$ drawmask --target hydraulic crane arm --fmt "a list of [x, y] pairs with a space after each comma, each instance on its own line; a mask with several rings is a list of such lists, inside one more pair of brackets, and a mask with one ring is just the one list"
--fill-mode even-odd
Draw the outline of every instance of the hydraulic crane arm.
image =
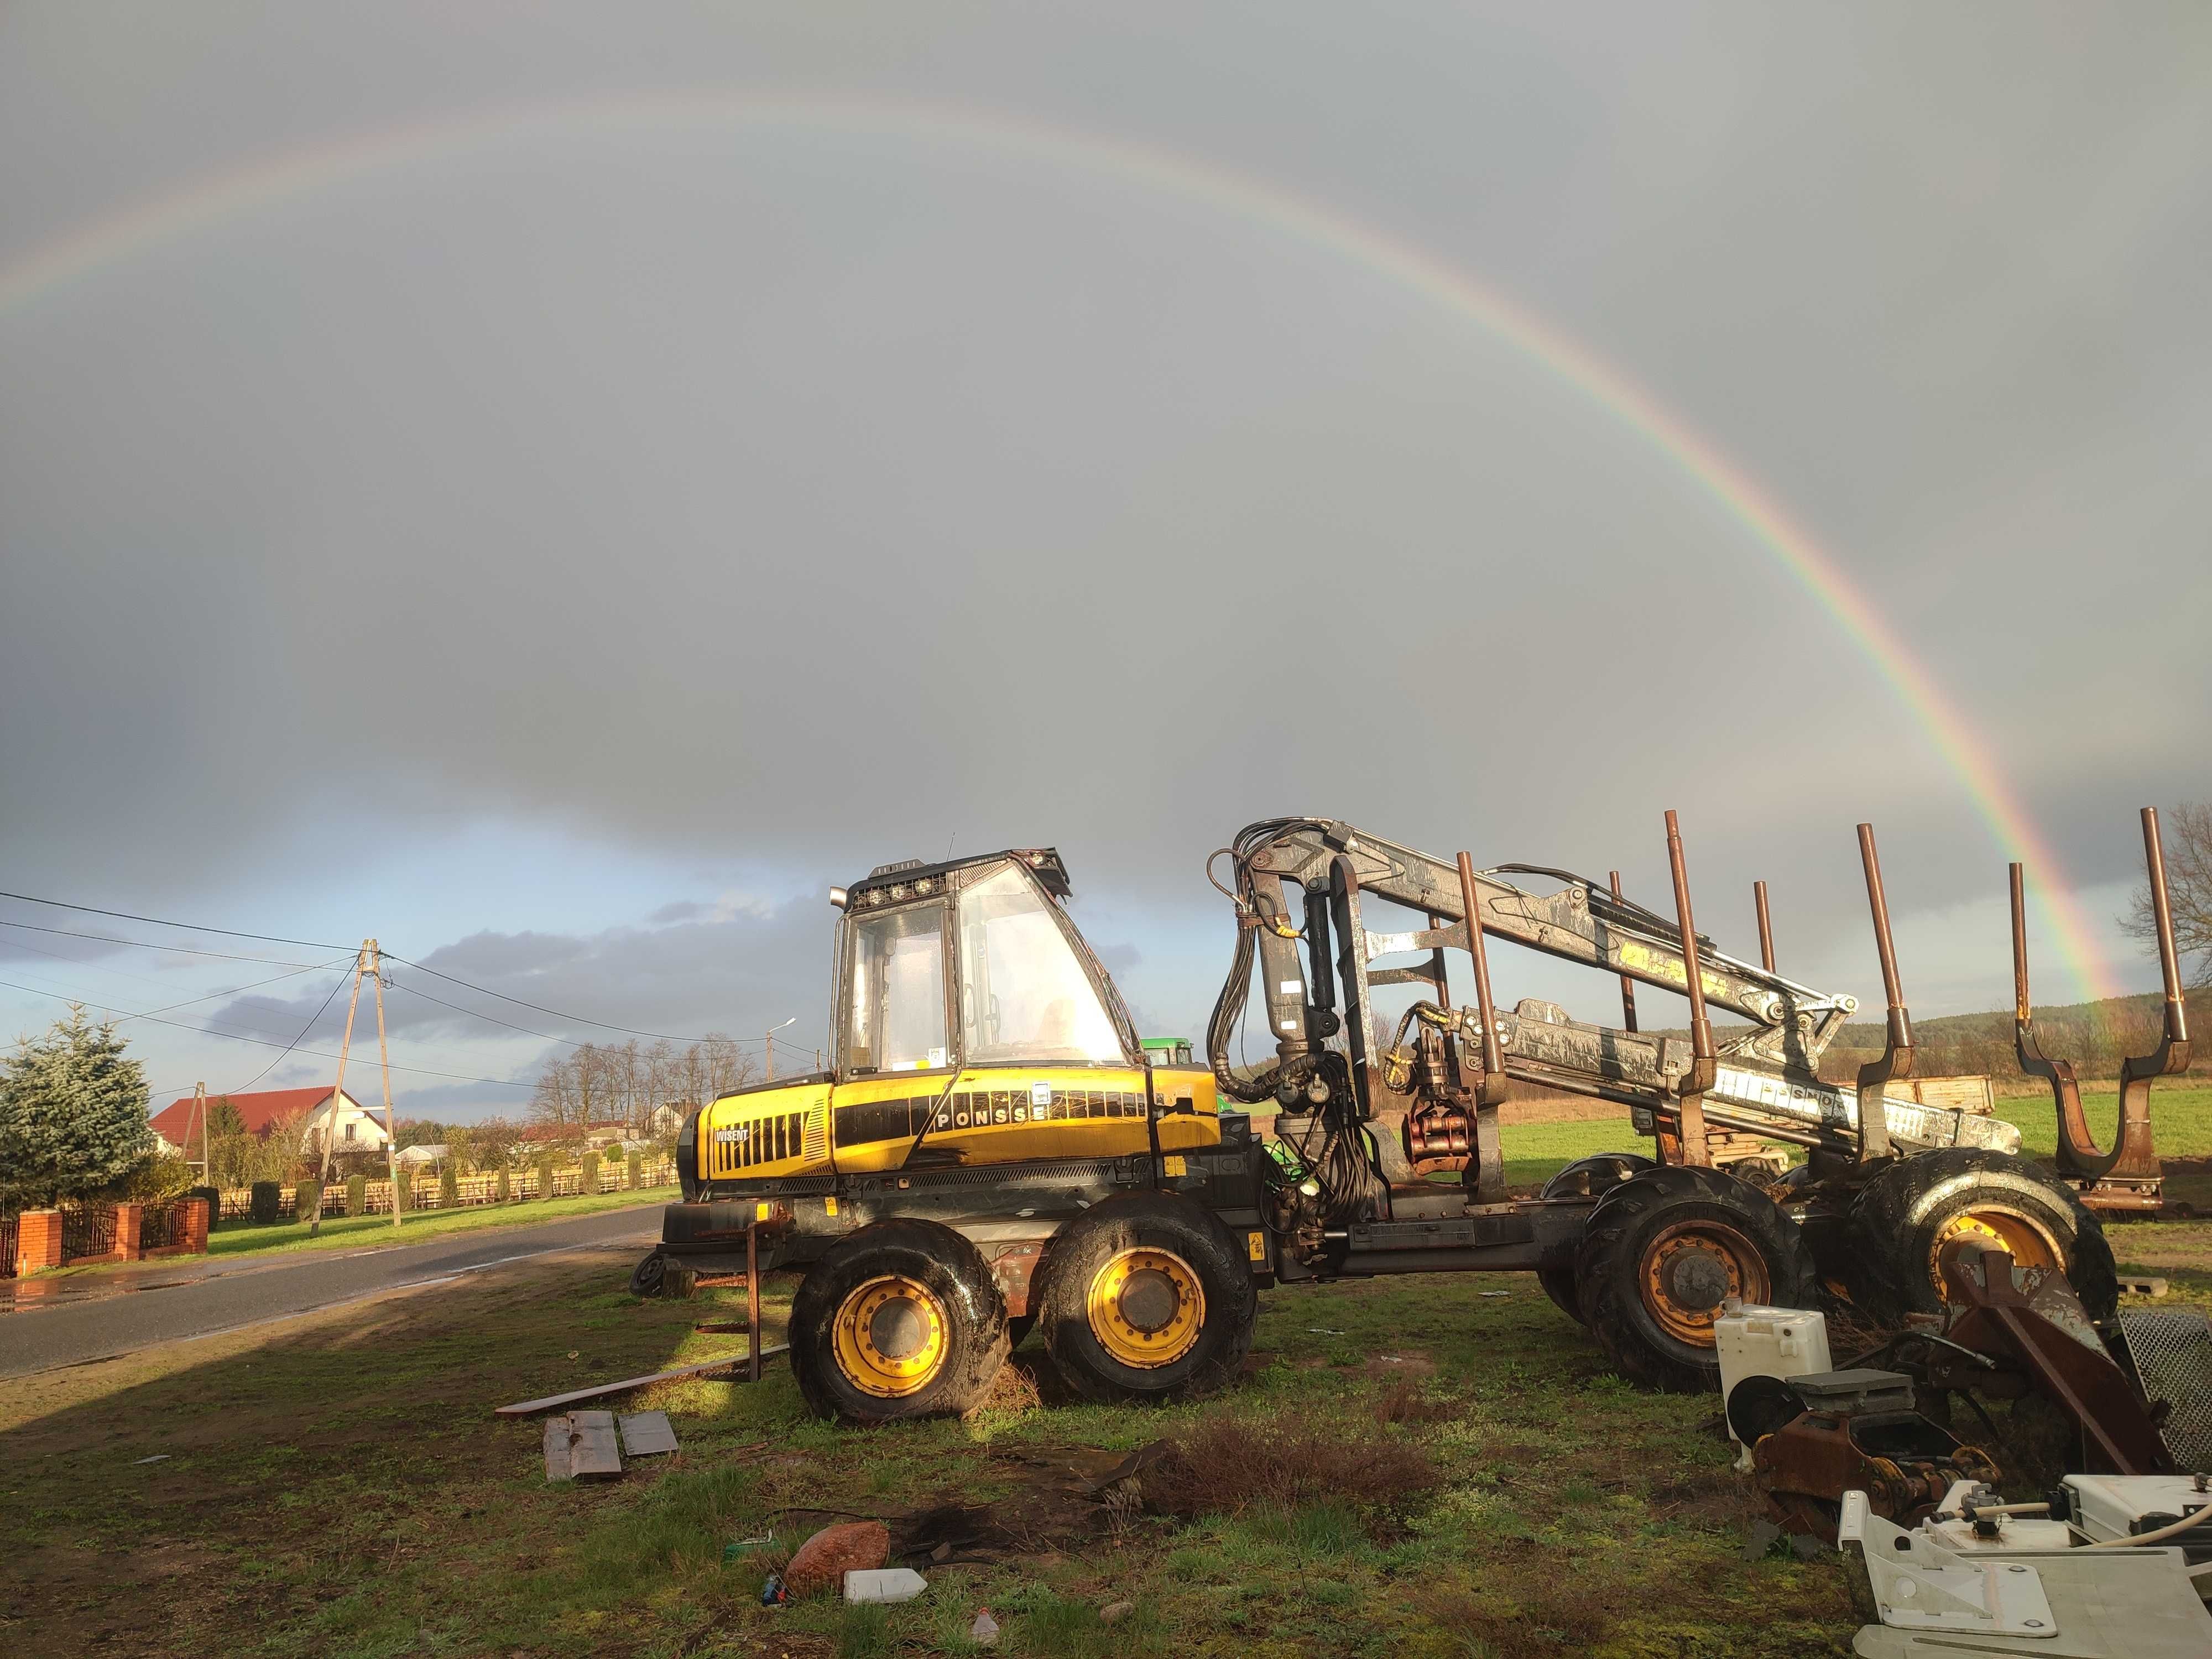
[[[1348, 997], [1374, 986], [1419, 981], [1440, 990], [1441, 950], [1469, 946], [1456, 865], [1339, 822], [1304, 819], [1255, 824], [1230, 849], [1267, 976], [1263, 986], [1271, 1030], [1279, 1042], [1304, 1024], [1308, 975], [1297, 970], [1297, 940], [1285, 893], [1294, 884], [1308, 896], [1307, 917], [1327, 918], [1328, 895], [1347, 890], [1389, 900], [1430, 916], [1430, 928], [1336, 941], [1336, 964]], [[1477, 872], [1474, 888], [1483, 933], [1678, 994], [1687, 988], [1687, 969], [1675, 924], [1586, 877], [1530, 866], [1506, 865]], [[1700, 936], [1698, 968], [1705, 1001], [1748, 1020], [1750, 1030], [1729, 1036], [1727, 1048], [1809, 1071], [1857, 1006], [1852, 997], [1822, 993], [1723, 953]], [[1557, 892], [1539, 896], [1503, 878], [1509, 873], [1539, 874], [1564, 883]], [[1384, 957], [1424, 951], [1433, 953], [1427, 967], [1370, 969], [1367, 964]], [[1316, 971], [1310, 981], [1327, 994], [1328, 976]]]

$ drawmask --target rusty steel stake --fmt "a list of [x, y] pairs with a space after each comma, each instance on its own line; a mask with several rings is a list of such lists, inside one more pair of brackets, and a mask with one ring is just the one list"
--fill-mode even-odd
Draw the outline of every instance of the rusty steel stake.
[[[1624, 1030], [1635, 1033], [1638, 1029], [1634, 993], [1634, 980], [1626, 973], [1619, 975], [1624, 1016]], [[1616, 901], [1623, 898], [1620, 873], [1617, 871], [1609, 872], [1609, 883], [1612, 895]]]
[[1685, 968], [1685, 987], [1691, 1007], [1692, 1067], [1682, 1081], [1679, 1103], [1679, 1136], [1683, 1163], [1708, 1168], [1711, 1163], [1703, 1111], [1703, 1097], [1717, 1079], [1717, 1066], [1711, 1030], [1705, 1006], [1701, 969], [1681, 841], [1675, 811], [1670, 809], [1665, 812], [1668, 856]]
[[1763, 880], [1755, 880], [1753, 885], [1762, 964], [1765, 969], [1771, 974], [1776, 970], [1776, 967], [1766, 884]]
[[1863, 1165], [1891, 1156], [1886, 1112], [1886, 1085], [1911, 1076], [1913, 1048], [1909, 1013], [1903, 1000], [1884, 889], [1872, 825], [1863, 822], [1856, 829], [1887, 1006], [1885, 1051], [1881, 1056], [1861, 1067], [1857, 1082], [1860, 1142], [1857, 1162]]
[[2104, 1173], [2100, 1162], [2109, 1163], [2097, 1147], [2085, 1118], [2075, 1069], [2070, 1061], [2045, 1057], [2034, 1034], [2027, 952], [2023, 865], [2014, 861], [2008, 866], [2015, 995], [2015, 1058], [2024, 1073], [2045, 1079], [2051, 1089], [2058, 1127], [2054, 1164], [2062, 1176], [2094, 1182]]
[[2162, 1036], [2157, 1047], [2147, 1055], [2124, 1057], [2119, 1075], [2119, 1121], [2115, 1152], [2096, 1173], [2138, 1180], [2159, 1178], [2163, 1170], [2154, 1151], [2149, 1115], [2150, 1090], [2154, 1079], [2186, 1071], [2191, 1054], [2156, 809], [2146, 806], [2141, 811], [2148, 882], [2164, 989]]
[[1478, 890], [1470, 855], [1463, 850], [1455, 858], [1464, 919], [1472, 959], [1478, 1018], [1480, 1023], [1480, 1053], [1484, 1076], [1474, 1093], [1471, 1133], [1476, 1202], [1485, 1204], [1504, 1202], [1507, 1198], [1497, 1109], [1504, 1095], [1506, 1083], [1478, 899]]
[[761, 1376], [760, 1297], [757, 1259], [757, 1220], [747, 1225], [746, 1232], [746, 1268], [749, 1344], [748, 1381], [757, 1383]]

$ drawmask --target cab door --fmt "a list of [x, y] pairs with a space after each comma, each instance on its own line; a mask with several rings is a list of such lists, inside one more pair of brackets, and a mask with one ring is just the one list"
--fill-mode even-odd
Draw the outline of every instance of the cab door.
[[848, 917], [840, 954], [840, 1032], [836, 1079], [831, 1090], [831, 1152], [836, 1169], [848, 1173], [897, 1168], [951, 1082], [957, 1058], [951, 1035], [949, 903], [942, 898]]

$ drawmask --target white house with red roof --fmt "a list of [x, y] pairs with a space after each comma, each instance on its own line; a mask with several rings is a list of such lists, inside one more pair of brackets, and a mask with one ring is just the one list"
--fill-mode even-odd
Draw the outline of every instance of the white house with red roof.
[[[321, 1135], [335, 1120], [333, 1153], [382, 1152], [390, 1138], [382, 1121], [343, 1091], [323, 1086], [207, 1097], [208, 1108], [225, 1098], [236, 1109], [246, 1132], [265, 1139], [282, 1126], [291, 1125], [303, 1153], [319, 1154]], [[194, 1097], [181, 1097], [153, 1115], [150, 1126], [164, 1150], [189, 1158], [198, 1157], [203, 1138], [202, 1104]]]

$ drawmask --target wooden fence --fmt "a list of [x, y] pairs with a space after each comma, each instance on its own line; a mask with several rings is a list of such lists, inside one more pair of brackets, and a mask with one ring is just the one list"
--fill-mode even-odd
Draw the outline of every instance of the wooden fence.
[[[456, 1202], [450, 1207], [443, 1201], [440, 1176], [418, 1172], [410, 1187], [410, 1212], [434, 1212], [448, 1207], [468, 1208], [496, 1204], [499, 1174], [495, 1171], [458, 1176]], [[603, 1194], [631, 1189], [626, 1159], [617, 1157], [600, 1162], [597, 1190]], [[649, 1189], [677, 1184], [674, 1161], [663, 1158], [644, 1163], [635, 1189]], [[538, 1199], [538, 1170], [533, 1167], [508, 1172], [509, 1202]], [[221, 1214], [225, 1221], [248, 1218], [252, 1207], [252, 1189], [245, 1187], [222, 1192]], [[364, 1182], [365, 1213], [390, 1214], [392, 1190], [388, 1178]], [[583, 1170], [578, 1166], [552, 1170], [553, 1197], [583, 1195]], [[345, 1214], [346, 1182], [335, 1179], [324, 1192], [325, 1216]], [[287, 1183], [280, 1188], [277, 1212], [285, 1218], [297, 1220], [297, 1188]]]

